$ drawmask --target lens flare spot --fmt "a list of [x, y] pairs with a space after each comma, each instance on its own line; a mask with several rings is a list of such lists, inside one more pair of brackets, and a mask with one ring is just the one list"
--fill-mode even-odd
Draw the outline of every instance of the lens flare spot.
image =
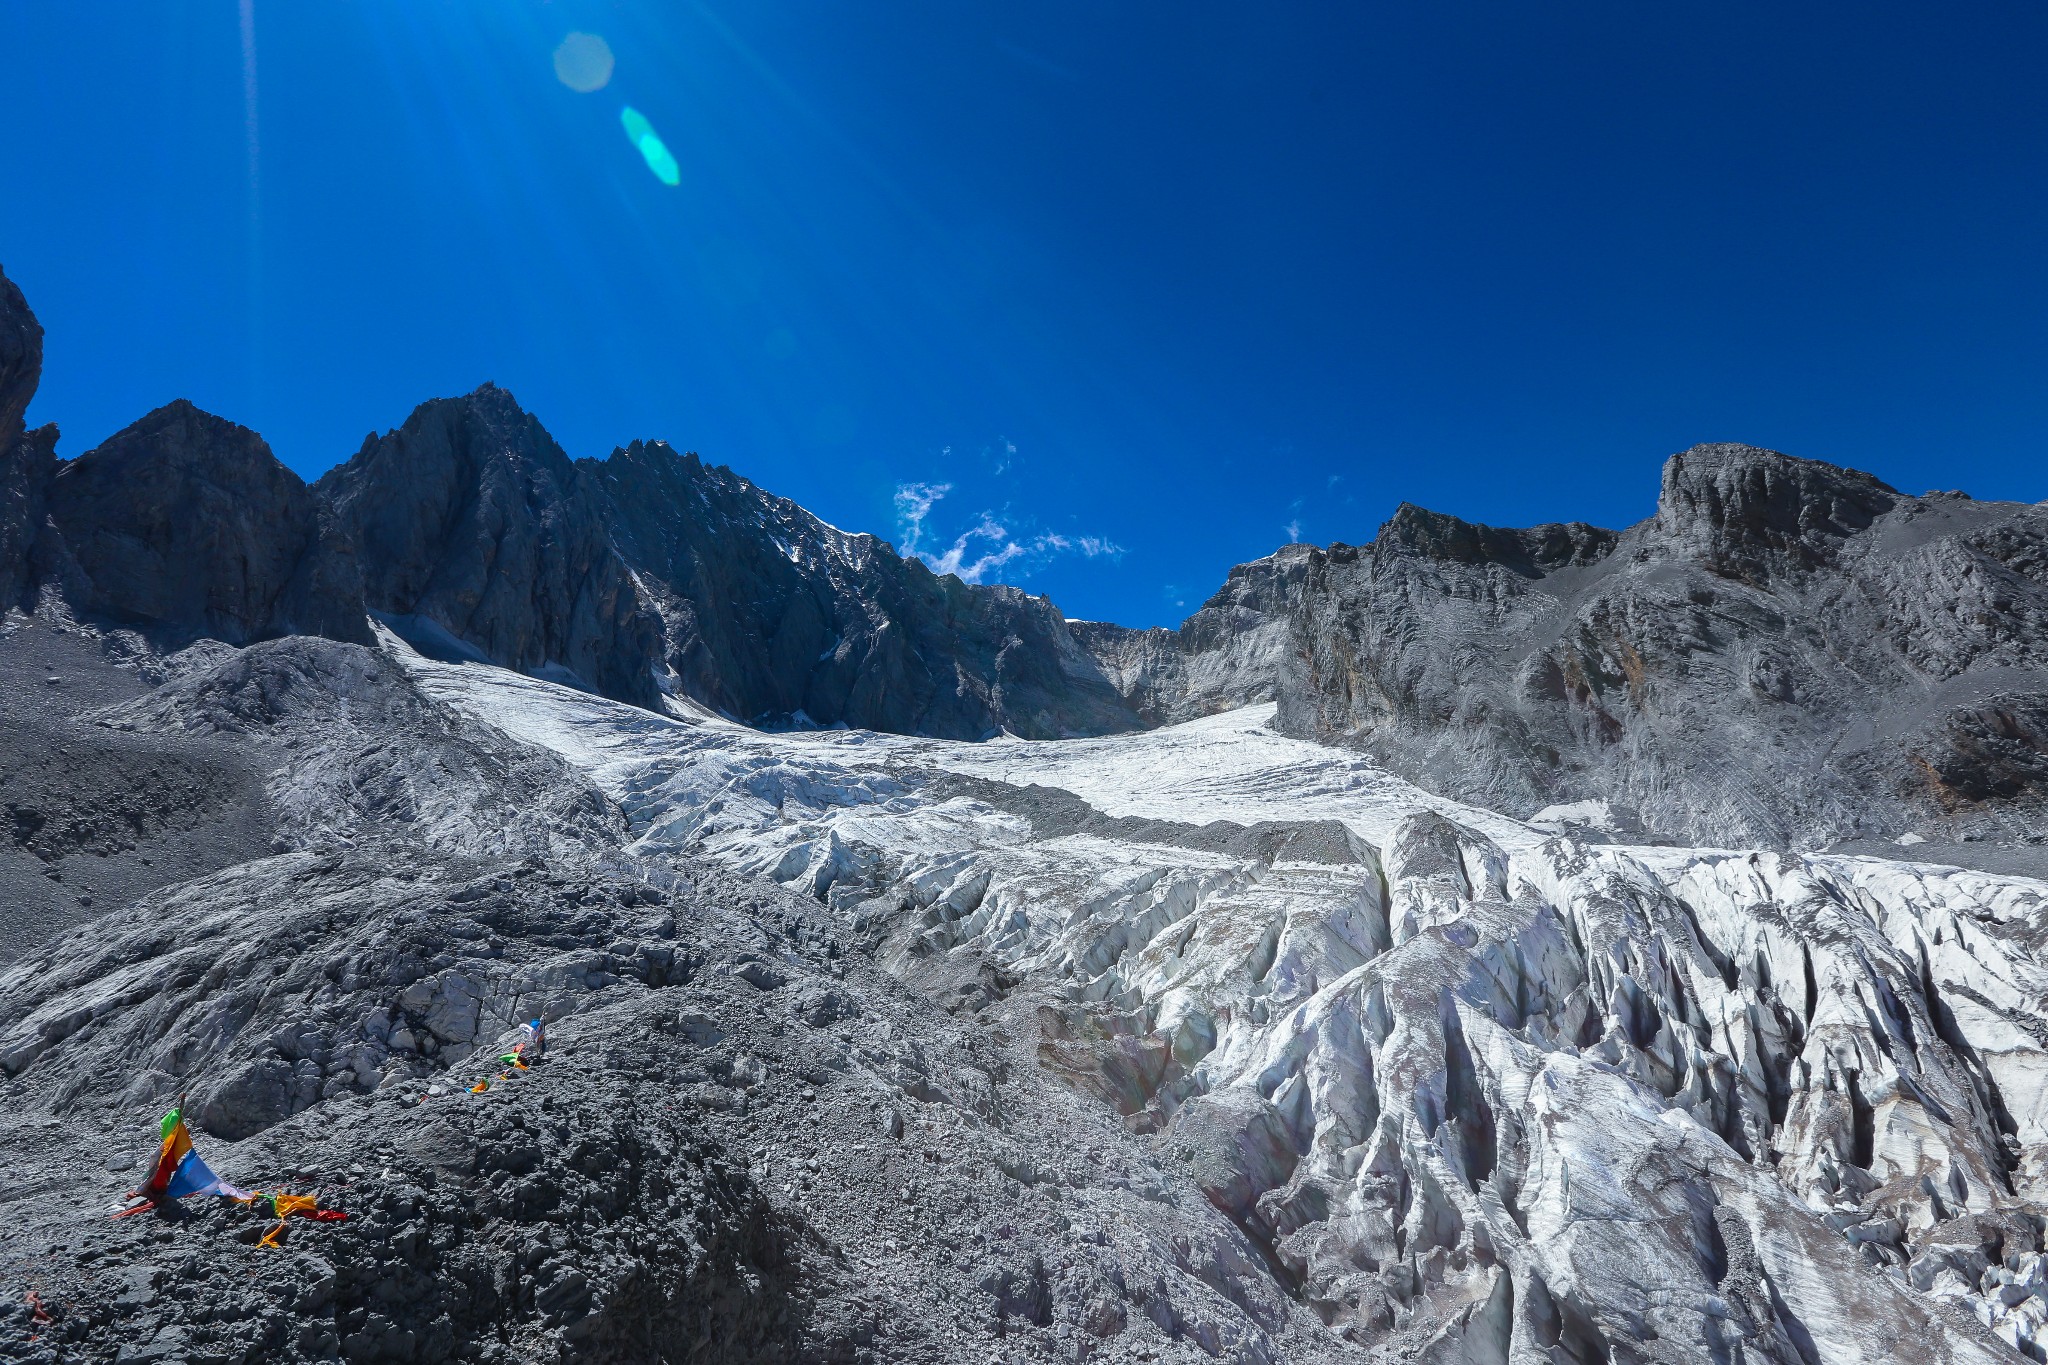
[[665, 185], [676, 186], [681, 182], [678, 163], [644, 116], [628, 105], [621, 111], [621, 120], [629, 138], [640, 153], [655, 176]]
[[614, 55], [606, 42], [600, 35], [572, 31], [554, 51], [553, 64], [558, 79], [569, 88], [580, 93], [591, 93], [603, 88], [610, 81], [615, 65]]

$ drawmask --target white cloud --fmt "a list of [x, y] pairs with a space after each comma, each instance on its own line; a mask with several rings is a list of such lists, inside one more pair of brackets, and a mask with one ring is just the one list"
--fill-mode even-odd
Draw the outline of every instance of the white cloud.
[[923, 525], [933, 506], [952, 490], [950, 484], [907, 483], [898, 485], [894, 497], [898, 521], [903, 533], [903, 549], [906, 554], [921, 555], [919, 543], [923, 533]]
[[1299, 543], [1300, 539], [1301, 526], [1298, 518], [1289, 521], [1282, 528], [1288, 543]]
[[942, 550], [927, 548], [927, 521], [937, 503], [953, 490], [950, 484], [907, 483], [897, 487], [894, 497], [904, 554], [919, 559], [938, 574], [955, 574], [967, 583], [982, 583], [994, 571], [1023, 560], [1025, 565], [1058, 555], [1077, 553], [1086, 558], [1121, 556], [1123, 548], [1105, 538], [1094, 536], [1068, 536], [1046, 531], [1019, 538], [987, 511]]

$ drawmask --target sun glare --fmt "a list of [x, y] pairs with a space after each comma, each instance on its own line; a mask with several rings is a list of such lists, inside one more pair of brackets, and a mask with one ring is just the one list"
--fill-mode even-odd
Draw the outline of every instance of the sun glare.
[[599, 35], [572, 31], [553, 52], [553, 66], [558, 79], [567, 87], [581, 93], [595, 92], [608, 84], [614, 71], [615, 58], [607, 42]]
[[661, 182], [670, 186], [679, 186], [680, 176], [678, 163], [644, 116], [628, 105], [621, 110], [621, 121], [630, 139], [640, 152], [650, 169]]

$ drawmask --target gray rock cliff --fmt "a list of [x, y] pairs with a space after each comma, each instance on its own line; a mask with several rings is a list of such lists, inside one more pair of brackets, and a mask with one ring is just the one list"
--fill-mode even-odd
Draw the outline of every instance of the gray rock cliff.
[[1140, 725], [1051, 603], [1008, 586], [977, 586], [934, 573], [873, 536], [847, 534], [730, 472], [658, 442], [636, 443], [578, 468], [609, 498], [615, 543], [661, 616], [665, 665], [678, 691], [744, 720], [780, 724], [796, 720], [972, 740], [1005, 728], [1031, 739], [1112, 732]]
[[606, 503], [542, 427], [503, 390], [488, 384], [466, 397], [422, 404], [399, 429], [368, 440], [354, 458], [322, 478], [316, 488], [362, 565], [364, 600], [370, 609], [445, 632], [493, 662], [525, 671], [564, 670], [585, 687], [644, 706], [657, 703], [658, 621], [639, 595], [608, 534]]
[[1698, 446], [1669, 460], [1656, 516], [1618, 536], [1578, 526], [1505, 533], [1403, 508], [1371, 545], [1314, 552], [1290, 621], [1295, 640], [1277, 689], [1283, 730], [1362, 746], [1401, 773], [1440, 791], [1523, 815], [1554, 805], [1605, 801], [1616, 827], [1680, 841], [1784, 847], [1858, 837], [2032, 840], [2041, 833], [2043, 706], [2048, 697], [2048, 510], [1950, 495], [1903, 496], [1870, 476], [1747, 446]]
[[68, 553], [73, 605], [118, 621], [160, 626], [236, 644], [283, 635], [312, 634], [367, 643], [369, 637], [350, 557], [322, 530], [320, 506], [302, 481], [274, 457], [259, 435], [179, 400], [155, 411], [77, 459], [59, 464], [45, 491], [48, 514]]
[[14, 437], [20, 434], [26, 410], [39, 381], [42, 361], [42, 330], [17, 286], [0, 271], [0, 436]]
[[42, 519], [42, 491], [53, 469], [55, 430], [47, 427], [31, 436], [24, 429], [24, 414], [39, 382], [42, 357], [42, 331], [17, 287], [0, 271], [0, 612], [19, 602], [30, 581], [29, 561]]
[[362, 565], [365, 603], [421, 649], [473, 656], [659, 710], [665, 694], [688, 698], [753, 724], [861, 727], [979, 739], [1003, 729], [1037, 738], [1135, 728], [1139, 724], [1050, 603], [1005, 586], [974, 586], [936, 575], [872, 536], [846, 534], [730, 472], [659, 442], [635, 442], [604, 460], [571, 461], [507, 392], [489, 385], [464, 398], [426, 403], [398, 430], [372, 440], [315, 488]]
[[1273, 698], [1285, 654], [1294, 648], [1290, 621], [1315, 551], [1307, 545], [1288, 545], [1265, 559], [1232, 568], [1223, 587], [1176, 630], [1131, 628], [1102, 622], [1070, 622], [1075, 637], [1095, 656], [1107, 677], [1148, 724], [1172, 723]]

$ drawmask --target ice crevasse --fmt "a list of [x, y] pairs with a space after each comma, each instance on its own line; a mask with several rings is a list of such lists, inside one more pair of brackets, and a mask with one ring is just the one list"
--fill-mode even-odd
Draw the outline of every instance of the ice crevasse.
[[1396, 1332], [1447, 1359], [1552, 1360], [1677, 1357], [1803, 1360], [1996, 1358], [1980, 1327], [2033, 1359], [2048, 1306], [2047, 1074], [2048, 886], [2023, 878], [1862, 857], [1589, 844], [1419, 791], [1353, 753], [1277, 736], [1263, 706], [1115, 739], [965, 744], [851, 731], [763, 734], [681, 705], [669, 720], [510, 673], [411, 659], [412, 672], [433, 695], [582, 769], [629, 814], [640, 853], [693, 856], [800, 888], [842, 913], [904, 975], [956, 979], [963, 963], [1039, 992], [1040, 1061], [1178, 1156], [1327, 1324], [1367, 1341]]

